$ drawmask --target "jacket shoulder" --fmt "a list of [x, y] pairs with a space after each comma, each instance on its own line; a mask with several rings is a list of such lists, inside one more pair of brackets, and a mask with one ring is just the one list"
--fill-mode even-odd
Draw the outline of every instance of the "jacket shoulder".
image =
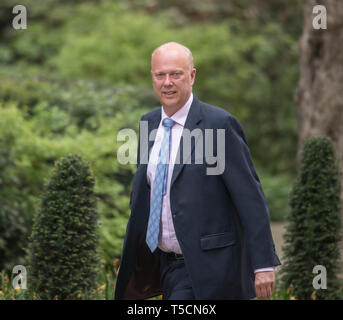
[[237, 122], [239, 123], [238, 119], [231, 113], [228, 111], [220, 107], [216, 106], [200, 101], [199, 101], [201, 105], [203, 112], [203, 113], [208, 120], [213, 121], [217, 123], [223, 124], [224, 123], [229, 124], [229, 126], [232, 126], [232, 124]]
[[151, 110], [147, 113], [142, 116], [141, 119], [142, 120], [149, 120], [155, 118], [161, 114], [161, 107], [155, 107], [155, 108]]

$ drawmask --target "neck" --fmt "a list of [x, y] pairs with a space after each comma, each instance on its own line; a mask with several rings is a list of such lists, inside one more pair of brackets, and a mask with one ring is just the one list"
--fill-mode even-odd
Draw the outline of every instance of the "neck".
[[163, 106], [164, 111], [168, 117], [170, 117], [174, 115], [177, 111], [181, 109], [182, 106], [171, 106], [167, 107]]
[[190, 97], [192, 93], [191, 92], [185, 101], [182, 105], [168, 106], [164, 106], [163, 104], [163, 109], [167, 116], [170, 117], [172, 116], [186, 104]]

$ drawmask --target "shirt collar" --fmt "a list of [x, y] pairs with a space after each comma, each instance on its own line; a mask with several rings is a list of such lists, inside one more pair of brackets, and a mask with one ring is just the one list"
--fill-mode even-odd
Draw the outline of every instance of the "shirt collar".
[[[184, 126], [188, 114], [193, 100], [193, 94], [192, 92], [189, 98], [183, 107], [179, 109], [176, 113], [171, 116], [170, 118], [180, 125], [183, 126]], [[163, 107], [162, 105], [161, 112], [161, 121], [168, 117], [165, 112]]]

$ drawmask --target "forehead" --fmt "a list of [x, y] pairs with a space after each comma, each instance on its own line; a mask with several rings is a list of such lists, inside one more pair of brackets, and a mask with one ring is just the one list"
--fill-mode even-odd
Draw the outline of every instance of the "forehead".
[[157, 71], [162, 71], [183, 70], [189, 68], [190, 65], [189, 58], [186, 52], [177, 50], [162, 50], [155, 52], [153, 56], [152, 57], [151, 64], [152, 70]]

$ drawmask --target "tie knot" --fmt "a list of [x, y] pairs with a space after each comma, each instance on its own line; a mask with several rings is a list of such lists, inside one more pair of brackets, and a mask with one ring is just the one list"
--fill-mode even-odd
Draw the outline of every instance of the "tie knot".
[[163, 125], [168, 128], [171, 128], [175, 122], [173, 122], [175, 121], [169, 118], [165, 118], [163, 121]]

